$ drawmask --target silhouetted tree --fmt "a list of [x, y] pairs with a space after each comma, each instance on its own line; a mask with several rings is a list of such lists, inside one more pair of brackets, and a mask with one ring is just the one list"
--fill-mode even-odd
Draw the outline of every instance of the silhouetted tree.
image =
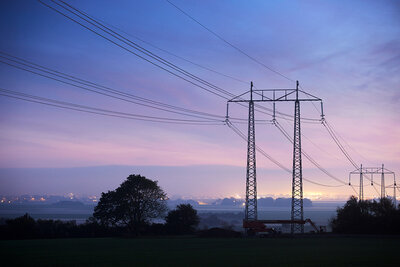
[[180, 204], [174, 210], [170, 210], [166, 218], [166, 226], [169, 232], [175, 234], [189, 234], [194, 232], [196, 227], [199, 223], [200, 220], [195, 209], [189, 204]]
[[121, 226], [126, 227], [133, 233], [139, 233], [141, 228], [150, 222], [151, 219], [158, 218], [162, 218], [167, 210], [167, 206], [166, 203], [167, 197], [163, 190], [158, 186], [157, 181], [153, 181], [142, 176], [138, 175], [130, 175], [117, 189], [103, 193], [97, 206], [95, 207], [93, 216], [103, 225], [110, 226]]
[[6, 233], [10, 235], [14, 238], [33, 238], [35, 235], [35, 226], [36, 224], [34, 219], [27, 213], [26, 214], [20, 217], [18, 217], [14, 219], [10, 219], [6, 221], [6, 228], [8, 233]]
[[400, 233], [399, 224], [400, 226], [400, 210], [395, 207], [391, 199], [385, 198], [378, 200], [380, 201], [372, 200], [374, 201], [369, 200], [359, 201], [356, 197], [352, 196], [346, 203], [343, 208], [337, 208], [337, 217], [331, 220], [331, 224], [333, 232], [340, 233], [363, 234], [377, 234]]

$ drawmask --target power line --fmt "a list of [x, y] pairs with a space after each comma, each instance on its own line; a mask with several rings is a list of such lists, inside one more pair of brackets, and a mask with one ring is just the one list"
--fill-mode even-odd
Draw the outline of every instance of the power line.
[[[114, 31], [97, 21], [93, 18], [89, 16], [84, 12], [61, 0], [57, 0], [63, 3], [69, 7], [75, 10], [90, 20], [90, 21], [78, 15], [74, 12], [63, 6], [57, 3], [56, 4], [87, 22], [99, 29], [113, 36], [113, 37], [138, 50], [146, 55], [151, 57], [161, 63], [166, 64], [179, 72], [185, 75], [189, 75], [193, 79], [218, 91], [230, 97], [235, 96], [232, 93], [213, 84], [186, 71], [181, 68], [144, 48]], [[257, 105], [257, 108], [266, 110], [272, 113], [272, 110], [261, 106]], [[291, 117], [291, 115], [278, 112], [276, 113], [286, 116]], [[303, 118], [305, 120], [315, 121], [315, 119]], [[263, 112], [259, 110], [258, 111], [266, 114], [271, 115], [271, 114]], [[56, 1], [52, 0], [51, 1], [55, 3]], [[122, 40], [119, 38], [121, 36]], [[117, 35], [118, 37], [114, 36]]]
[[326, 154], [331, 156], [333, 158], [337, 160], [341, 160], [339, 161], [345, 162], [344, 160], [337, 157], [332, 154], [324, 149], [309, 138], [302, 133], [301, 135], [309, 142], [314, 146], [320, 150], [322, 152]]
[[[323, 119], [321, 120], [322, 124], [326, 129], [331, 137], [334, 141], [340, 150], [343, 154], [353, 166], [357, 169], [359, 168], [357, 163], [352, 159], [350, 155], [345, 148], [342, 143], [341, 143], [339, 138], [341, 138], [348, 146], [349, 147], [363, 158], [365, 159], [365, 157], [364, 157], [355, 150], [338, 134], [328, 122], [325, 118], [321, 118]], [[362, 174], [364, 178], [367, 178], [371, 183], [371, 184], [379, 196], [380, 192], [376, 189], [375, 184], [381, 186], [380, 184], [376, 182], [374, 184], [373, 180], [364, 174]], [[312, 103], [317, 112], [322, 115], [316, 106]]]
[[[97, 28], [106, 33], [111, 35], [115, 38], [119, 40], [133, 48], [161, 63], [164, 64], [178, 72], [191, 78], [222, 93], [233, 97], [233, 94], [224, 89], [221, 88], [193, 74], [181, 68], [167, 60], [157, 55], [127, 38], [114, 31], [88, 15], [75, 7], [61, 0], [58, 1], [71, 8], [80, 14], [84, 16], [83, 17], [72, 11], [64, 6], [57, 3], [53, 0], [51, 1], [80, 18]], [[87, 19], [83, 18], [86, 17]]]
[[[307, 153], [306, 153], [304, 149], [302, 149], [301, 153], [315, 166], [330, 177], [343, 184], [347, 184], [346, 182], [332, 175], [325, 169], [319, 164]], [[289, 142], [293, 144], [293, 141], [289, 134], [286, 131], [280, 124], [277, 120], [275, 124], [275, 125], [278, 130], [284, 135]]]
[[178, 10], [186, 16], [198, 24], [209, 32], [228, 45], [234, 49], [247, 57], [258, 64], [262, 66], [268, 70], [290, 81], [294, 82], [296, 81], [292, 79], [272, 68], [266, 65], [255, 58], [251, 56], [247, 53], [245, 52], [241, 49], [229, 42], [221, 36], [210, 29], [203, 24], [192, 16], [176, 5], [170, 1], [166, 0], [167, 2]]
[[[83, 79], [55, 70], [9, 54], [4, 52], [0, 51], [0, 58], [13, 62], [7, 62], [0, 60], [0, 62], [7, 65], [30, 73], [66, 84], [73, 86], [77, 88], [92, 92], [116, 99], [143, 106], [177, 114], [204, 119], [219, 119], [226, 118], [223, 116], [209, 113], [180, 107], [153, 100], [128, 93], [118, 90]], [[232, 120], [240, 123], [246, 121], [246, 119], [231, 117]], [[262, 123], [268, 123], [268, 120], [257, 120], [257, 124]], [[128, 98], [129, 100], [119, 98], [121, 97]], [[24, 66], [23, 67], [13, 64], [14, 63]], [[108, 93], [114, 94], [118, 96], [110, 95]], [[57, 76], [57, 78], [50, 76], [49, 75]], [[100, 93], [96, 90], [102, 91]], [[7, 56], [2, 56], [1, 54], [5, 55]], [[24, 68], [26, 67], [31, 69]], [[206, 118], [211, 117], [213, 118]]]
[[[292, 173], [292, 171], [288, 168], [286, 167], [263, 150], [263, 149], [256, 145], [256, 150], [261, 153], [261, 154], [272, 162], [279, 167], [284, 170], [288, 173]], [[232, 130], [240, 137], [245, 141], [247, 142], [247, 139], [244, 133], [237, 128], [232, 122], [228, 121], [226, 122], [227, 126]], [[306, 178], [302, 178], [306, 181], [313, 184], [326, 187], [341, 187], [345, 185], [328, 185], [316, 182], [313, 181]]]
[[143, 115], [123, 112], [93, 107], [62, 101], [41, 97], [20, 92], [0, 88], [0, 95], [15, 99], [22, 100], [29, 102], [41, 104], [49, 106], [72, 110], [88, 113], [106, 116], [137, 120], [144, 121], [164, 123], [184, 124], [199, 125], [223, 125], [224, 121], [220, 121], [219, 123], [201, 120], [188, 120], [173, 118], [150, 116]]
[[[134, 42], [119, 34], [102, 24], [78, 9], [60, 0], [60, 2], [75, 10], [87, 18], [86, 19], [68, 8], [52, 0], [52, 2], [78, 17], [100, 30], [108, 34], [112, 37], [135, 49], [147, 56], [172, 69], [170, 70], [134, 52], [128, 48], [114, 41], [91, 28], [72, 18], [61, 11], [39, 0], [39, 2], [58, 13], [83, 27], [101, 37], [123, 49], [148, 62], [179, 78], [180, 78], [198, 87], [222, 98], [229, 100], [225, 95], [231, 97], [235, 96], [228, 91], [200, 78], [189, 72], [184, 70], [183, 69], [142, 47]], [[265, 107], [259, 106], [257, 111], [271, 116], [272, 114], [261, 111], [260, 108], [271, 112], [271, 110]], [[284, 116], [291, 117], [291, 115], [280, 113]], [[303, 118], [301, 119], [316, 121], [313, 119]], [[197, 84], [196, 82], [200, 82], [202, 85]], [[203, 86], [205, 86], [212, 88], [210, 89]], [[173, 72], [176, 71], [181, 74]], [[197, 81], [193, 82], [191, 79]]]
[[[121, 48], [134, 55], [159, 68], [167, 72], [172, 75], [192, 84], [193, 85], [211, 93], [225, 99], [229, 99], [228, 98], [212, 90], [214, 90], [221, 91], [214, 88], [210, 89], [203, 86], [209, 87], [208, 83], [201, 82], [204, 86], [198, 84], [190, 79], [195, 79], [191, 77], [192, 75], [185, 74], [183, 71], [177, 71], [183, 75], [183, 76], [174, 72], [177, 68], [174, 68], [172, 64], [163, 63], [163, 61], [159, 59], [155, 59], [159, 62], [166, 66], [164, 67], [162, 66], [141, 55], [140, 55], [128, 48], [116, 42], [89, 27], [74, 19], [64, 13], [49, 5], [45, 3], [40, 0], [38, 0], [39, 2], [58, 13], [76, 23], [106, 40]], [[116, 39], [121, 41], [133, 48], [145, 54], [144, 52], [130, 44], [126, 41], [124, 41], [120, 38], [110, 33], [98, 26], [91, 22], [88, 23], [93, 25], [97, 28], [107, 33]], [[67, 8], [57, 3], [56, 4], [58, 5], [79, 17], [84, 20], [88, 22], [88, 21]], [[171, 70], [167, 69], [167, 67], [173, 69]]]
[[[301, 153], [315, 166], [321, 171], [331, 178], [343, 184], [343, 185], [347, 185], [348, 184], [344, 181], [336, 177], [329, 172], [324, 168], [317, 162], [307, 153], [302, 149]], [[285, 136], [287, 140], [293, 144], [293, 141], [290, 136], [286, 131], [279, 123], [277, 120], [275, 125], [280, 132]], [[353, 190], [357, 193], [352, 185], [350, 185]]]
[[[303, 137], [322, 152], [326, 154], [331, 156], [333, 158], [337, 160], [339, 160], [345, 162], [344, 160], [339, 158], [335, 156], [331, 153], [327, 151], [313, 141], [303, 133], [301, 133], [302, 138]], [[289, 127], [293, 127], [288, 123], [288, 120], [284, 120], [284, 121]], [[314, 123], [320, 125], [321, 123], [321, 121], [317, 122], [319, 123]], [[310, 102], [313, 104], [314, 104], [314, 102]], [[282, 125], [279, 126], [283, 127]], [[304, 123], [303, 120], [302, 123]], [[313, 122], [312, 124], [314, 124]]]
[[[0, 62], [7, 65], [30, 73], [66, 84], [91, 92], [97, 93], [105, 96], [135, 104], [168, 112], [198, 118], [212, 120], [226, 118], [223, 116], [189, 109], [175, 106], [146, 98], [141, 97], [92, 82], [48, 68], [43, 66], [0, 51], [0, 53], [12, 58], [12, 59], [0, 55], [0, 58], [25, 66], [23, 67], [16, 65], [0, 60]], [[239, 123], [244, 123], [245, 119], [231, 117], [232, 120]], [[257, 120], [257, 124], [262, 123], [268, 123], [268, 120]], [[46, 73], [47, 74], [40, 73], [24, 68], [25, 67], [32, 68], [32, 69]], [[122, 99], [119, 96], [130, 99], [133, 99], [134, 101]], [[118, 97], [114, 97], [113, 95], [109, 95], [108, 93], [116, 94]], [[52, 77], [45, 74], [54, 75], [59, 78]], [[65, 79], [66, 81], [58, 79], [58, 78]], [[97, 90], [103, 91], [99, 93]]]
[[[358, 168], [358, 166], [355, 162], [350, 156], [350, 154], [346, 151], [345, 147], [341, 144], [340, 139], [352, 150], [356, 153], [361, 157], [367, 161], [370, 161], [367, 159], [353, 148], [348, 142], [333, 129], [333, 126], [328, 123], [325, 118], [322, 118], [321, 122], [327, 129], [329, 134], [335, 142], [339, 148], [345, 156], [355, 168]], [[315, 105], [315, 103], [312, 103], [315, 109], [319, 115], [323, 116], [322, 111], [319, 110]], [[302, 89], [301, 85], [300, 86]]]
[[[175, 106], [152, 100], [114, 89], [91, 82], [57, 71], [23, 60], [21, 60], [29, 64], [19, 62], [2, 56], [0, 54], [0, 57], [21, 65], [26, 66], [23, 67], [0, 60], [0, 63], [37, 75], [76, 87], [82, 89], [116, 99], [160, 110], [177, 114], [205, 119], [211, 119], [205, 117], [222, 118], [224, 116], [198, 111], [192, 110]], [[31, 68], [31, 69], [24, 68], [26, 67]], [[48, 75], [50, 75], [56, 76], [54, 77]], [[2, 54], [6, 53], [0, 52]]]
[[340, 139], [352, 150], [362, 158], [367, 161], [370, 162], [370, 161], [361, 154], [350, 145], [339, 133], [335, 130], [331, 124], [330, 123], [330, 127], [332, 131], [333, 132], [334, 132], [337, 137], [338, 135], [339, 139]]
[[[369, 161], [349, 145], [344, 138], [340, 136], [326, 120], [323, 116], [321, 121], [334, 141], [341, 151], [350, 162], [355, 168], [358, 168], [358, 166], [355, 162], [351, 157], [349, 153], [347, 152], [345, 148], [341, 143], [339, 139], [339, 138], [347, 144], [347, 146], [355, 152], [364, 159], [368, 161]], [[380, 187], [380, 184], [375, 182], [375, 185], [374, 182], [369, 177], [363, 174], [363, 178], [364, 177], [371, 181], [371, 184], [378, 195], [380, 194], [376, 187], [375, 186], [377, 183]], [[316, 111], [322, 116], [322, 115], [314, 103], [312, 103]]]
[[[339, 140], [329, 123], [328, 123], [325, 118], [322, 122], [322, 123], [325, 127], [332, 138], [342, 152], [352, 165], [357, 169], [359, 168], [359, 167], [351, 157]], [[367, 178], [370, 182], [379, 185], [377, 186], [382, 186], [377, 182], [375, 182], [367, 176], [363, 174], [363, 177]], [[374, 186], [374, 188], [378, 194], [378, 195], [380, 194], [376, 188]]]
[[[90, 16], [116, 30], [140, 41], [156, 49], [172, 56], [189, 63], [193, 65], [219, 75], [233, 80], [243, 84], [249, 85], [249, 82], [242, 80], [231, 75], [225, 74], [221, 72], [206, 66], [200, 64], [188, 59], [178, 55], [172, 52], [158, 46], [137, 36], [127, 32], [118, 27], [115, 26], [100, 19], [92, 15]], [[83, 13], [87, 15], [89, 14], [86, 12], [80, 11]]]
[[329, 124], [326, 120], [323, 120], [322, 123], [325, 127], [327, 130], [329, 134], [332, 138], [338, 147], [345, 156], [354, 167], [357, 168], [359, 167], [354, 161], [351, 157], [347, 152], [343, 146], [340, 142], [335, 134], [331, 128]]
[[[87, 16], [82, 12], [68, 4], [66, 4], [83, 15], [87, 17], [90, 21], [86, 19], [65, 7], [59, 4], [52, 0], [51, 1], [80, 18], [99, 29], [115, 38], [120, 41], [139, 51], [165, 65], [197, 81], [202, 83], [202, 84], [220, 92], [220, 93], [217, 93], [209, 89], [195, 83], [155, 63], [148, 59], [141, 56], [127, 48], [106, 37], [105, 36], [86, 26], [62, 12], [44, 3], [40, 0], [38, 0], [39, 2], [60, 14], [76, 23], [103, 38], [131, 53], [160, 68], [177, 77], [218, 96], [227, 100], [229, 98], [220, 94], [221, 93], [231, 97], [235, 96], [233, 94], [200, 78], [188, 72], [165, 60], [144, 48], [141, 47], [135, 43], [128, 39], [116, 33], [100, 23], [93, 19]], [[258, 111], [268, 115], [272, 115], [270, 114], [259, 110]]]

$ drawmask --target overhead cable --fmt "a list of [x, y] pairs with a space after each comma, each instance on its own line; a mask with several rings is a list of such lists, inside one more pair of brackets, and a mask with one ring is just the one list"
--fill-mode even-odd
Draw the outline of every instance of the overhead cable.
[[[288, 168], [286, 167], [278, 161], [276, 160], [262, 149], [258, 146], [256, 144], [256, 150], [261, 153], [261, 154], [272, 162], [279, 167], [287, 172], [291, 174], [293, 172]], [[231, 122], [227, 121], [227, 126], [232, 130], [240, 137], [245, 141], [247, 142], [247, 139], [244, 133], [239, 129]], [[303, 177], [304, 180], [308, 182], [319, 186], [330, 187], [341, 187], [345, 185], [328, 185], [316, 182], [309, 179]]]
[[220, 123], [210, 121], [202, 120], [188, 120], [175, 118], [163, 117], [149, 116], [118, 111], [116, 111], [83, 105], [62, 101], [41, 97], [24, 93], [6, 89], [0, 88], [0, 95], [7, 97], [45, 105], [55, 107], [89, 113], [106, 116], [145, 121], [153, 122], [166, 123], [182, 124], [203, 125], [224, 125], [223, 121], [218, 122]]
[[[307, 153], [302, 149], [301, 153], [315, 166], [321, 171], [331, 178], [339, 182], [344, 185], [349, 185], [346, 182], [338, 178], [332, 174], [324, 168], [317, 162]], [[286, 131], [279, 123], [280, 122], [276, 121], [275, 125], [280, 132], [285, 136], [287, 140], [293, 144], [293, 141], [289, 134]], [[357, 192], [352, 185], [350, 185], [353, 190], [356, 194]]]

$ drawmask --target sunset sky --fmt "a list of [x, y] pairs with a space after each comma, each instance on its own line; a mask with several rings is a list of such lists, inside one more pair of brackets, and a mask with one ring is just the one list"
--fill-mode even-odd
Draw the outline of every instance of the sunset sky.
[[[262, 63], [292, 80], [285, 79], [245, 56], [186, 16], [165, 0], [131, 1], [83, 1], [67, 0], [68, 3], [101, 21], [118, 28], [121, 34], [159, 56], [219, 87], [237, 96], [249, 89], [252, 80], [257, 88], [294, 88], [297, 79], [304, 90], [323, 99], [326, 118], [355, 162], [368, 167], [379, 167], [383, 162], [387, 169], [400, 173], [400, 1], [394, 1], [196, 1], [170, 0], [175, 4], [227, 41]], [[96, 194], [116, 188], [130, 173], [139, 173], [159, 182], [169, 196], [206, 197], [245, 196], [246, 143], [222, 122], [214, 125], [184, 125], [140, 121], [85, 113], [32, 103], [0, 95], [0, 194]], [[36, 1], [0, 1], [0, 52], [4, 53], [92, 82], [141, 97], [188, 109], [225, 116], [226, 100], [182, 80], [111, 43]], [[115, 111], [151, 116], [194, 120], [198, 119], [157, 110], [96, 94], [10, 66], [11, 62], [1, 55], [0, 70], [0, 88], [71, 103]], [[302, 123], [303, 149], [332, 174], [347, 182], [349, 172], [355, 169], [340, 151], [322, 124]], [[291, 192], [291, 175], [258, 153], [258, 196], [289, 196]], [[257, 145], [285, 166], [291, 168], [292, 146], [274, 125], [259, 122], [256, 126]], [[345, 199], [354, 192], [349, 186], [337, 187], [318, 186], [304, 181], [305, 197], [316, 199]], [[303, 175], [310, 180], [327, 185], [341, 185], [303, 158]], [[302, 117], [319, 120], [320, 113], [309, 103], [302, 103]], [[233, 104], [230, 110], [235, 117], [247, 119], [247, 109]], [[292, 103], [277, 103], [278, 111], [292, 115], [294, 108]], [[293, 121], [277, 118], [289, 134], [293, 134]], [[371, 185], [365, 187], [366, 197], [379, 197]], [[256, 120], [271, 120], [271, 116], [256, 111]], [[219, 72], [224, 76], [190, 63], [182, 58]], [[42, 0], [45, 4], [62, 9], [50, 0]], [[246, 134], [247, 124], [236, 124]], [[394, 184], [390, 175], [385, 184]], [[354, 177], [353, 183], [358, 186], [358, 179]], [[394, 189], [388, 189], [391, 196]]]

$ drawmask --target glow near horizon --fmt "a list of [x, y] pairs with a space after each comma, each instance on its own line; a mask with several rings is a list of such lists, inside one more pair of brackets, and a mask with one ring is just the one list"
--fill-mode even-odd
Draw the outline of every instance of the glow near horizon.
[[[383, 163], [388, 168], [399, 173], [400, 165], [399, 88], [400, 45], [399, 4], [395, 1], [348, 1], [342, 4], [335, 1], [269, 2], [256, 0], [250, 7], [243, 2], [213, 1], [173, 1], [225, 38], [261, 61], [294, 79], [298, 79], [305, 90], [323, 99], [327, 118], [339, 133], [357, 152], [347, 148], [356, 162], [376, 167]], [[137, 122], [66, 111], [4, 98], [0, 98], [1, 118], [0, 147], [0, 166], [4, 168], [43, 167], [69, 167], [115, 165], [153, 165], [164, 166], [221, 165], [245, 167], [246, 144], [224, 126], [174, 126]], [[30, 1], [1, 2], [1, 31], [3, 38], [0, 50], [70, 74], [142, 96], [179, 106], [225, 115], [225, 102], [167, 74], [101, 39], [36, 2]], [[258, 88], [293, 87], [291, 83], [260, 67], [220, 41], [161, 0], [142, 2], [123, 1], [116, 5], [105, 1], [101, 3], [74, 1], [70, 3], [95, 16], [174, 53], [246, 81], [252, 80]], [[0, 87], [61, 100], [148, 115], [166, 115], [139, 106], [129, 105], [85, 92], [13, 69], [0, 64]], [[348, 173], [354, 169], [341, 154], [322, 126], [302, 124], [303, 133], [327, 153], [323, 152], [303, 137], [303, 146], [319, 163], [337, 176], [347, 181]], [[271, 126], [257, 125], [257, 144], [290, 169], [291, 163], [291, 145]], [[257, 167], [273, 170], [274, 179], [268, 184], [260, 182], [259, 195], [290, 195], [290, 177], [258, 153]], [[236, 94], [249, 90], [246, 86], [198, 68], [148, 47], [153, 51], [196, 74]], [[207, 186], [190, 186], [199, 183], [213, 184], [215, 178], [197, 176], [184, 185], [168, 184], [169, 175], [161, 172], [158, 176], [173, 194], [202, 195]], [[244, 180], [235, 179], [232, 187], [217, 183], [211, 191], [216, 195], [244, 195]], [[349, 189], [328, 189], [305, 183], [305, 195], [321, 194], [332, 197], [354, 193]], [[338, 184], [317, 171], [311, 171], [314, 167], [303, 158], [305, 177], [327, 184]], [[310, 106], [302, 105], [303, 116], [318, 118], [318, 114]], [[246, 110], [235, 108], [234, 112], [246, 119]], [[278, 106], [282, 111], [292, 114], [292, 106]], [[2, 180], [2, 187], [11, 186], [12, 181]], [[282, 121], [282, 125], [291, 133], [291, 126]], [[372, 189], [366, 188], [368, 196], [376, 195]], [[31, 190], [21, 186], [21, 192]], [[109, 177], [119, 181], [122, 177]], [[245, 125], [240, 128], [246, 133]]]

